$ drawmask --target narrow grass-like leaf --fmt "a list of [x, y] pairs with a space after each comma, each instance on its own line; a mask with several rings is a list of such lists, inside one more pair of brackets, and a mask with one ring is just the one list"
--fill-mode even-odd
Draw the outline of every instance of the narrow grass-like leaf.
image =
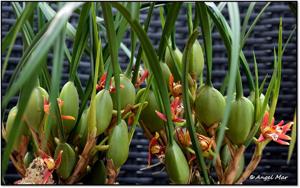
[[[32, 28], [28, 21], [26, 20], [22, 27], [22, 31], [24, 42], [24, 50], [22, 51], [25, 51], [30, 44], [30, 42], [34, 35]], [[23, 10], [18, 2], [12, 2], [12, 6], [16, 15], [17, 15], [17, 18], [20, 18], [22, 14]]]
[[289, 164], [290, 160], [292, 156], [293, 152], [296, 142], [297, 126], [297, 113], [295, 109], [295, 111], [293, 121], [293, 125], [291, 135], [291, 139], [288, 152], [287, 164]]
[[[17, 77], [20, 72], [22, 69], [22, 68], [26, 63], [33, 52], [36, 48], [40, 39], [45, 33], [47, 30], [50, 23], [50, 22], [44, 26], [43, 30], [40, 31], [34, 38], [31, 44], [26, 50], [21, 58], [14, 71], [11, 77], [7, 88], [11, 88], [13, 84], [14, 86], [15, 84], [15, 83], [18, 77]], [[5, 109], [7, 104], [3, 104], [2, 102], [2, 109]]]
[[17, 36], [17, 34], [25, 23], [28, 18], [30, 15], [34, 10], [37, 4], [38, 3], [30, 2], [26, 5], [26, 6], [24, 10], [21, 14], [16, 21], [16, 22], [13, 26], [9, 31], [7, 35], [6, 35], [2, 41], [1, 45], [2, 49], [1, 48], [2, 53], [9, 47], [14, 45], [15, 40]]
[[246, 41], [251, 33], [255, 27], [255, 26], [259, 20], [260, 18], [263, 14], [267, 7], [269, 6], [270, 2], [268, 2], [262, 9], [256, 17], [252, 24], [250, 26], [247, 32], [243, 37], [243, 40], [241, 42], [241, 47], [243, 47]]
[[54, 122], [57, 123], [58, 134], [60, 141], [64, 142], [66, 140], [63, 127], [59, 108], [57, 103], [57, 99], [59, 96], [59, 92], [62, 73], [64, 57], [64, 48], [65, 33], [63, 28], [62, 30], [56, 41], [54, 48], [53, 61], [53, 67], [51, 81], [51, 87], [49, 95], [49, 101], [51, 105], [50, 112], [50, 114], [54, 114], [57, 119], [56, 121], [53, 119], [51, 115], [48, 116], [45, 128], [45, 140], [44, 138], [42, 144], [43, 150], [46, 146], [48, 141], [48, 139], [51, 133], [51, 129], [55, 129], [56, 128], [52, 127]]
[[[247, 10], [246, 14], [244, 18], [243, 24], [241, 30], [241, 41], [243, 41], [243, 39], [244, 35], [245, 35], [249, 20], [253, 11], [254, 7], [256, 3], [257, 2], [251, 2]], [[242, 45], [241, 43], [241, 47], [242, 49]]]
[[89, 27], [88, 26], [88, 18], [90, 7], [90, 3], [86, 3], [82, 8], [80, 16], [79, 21], [77, 28], [74, 42], [73, 46], [72, 59], [70, 69], [70, 75], [69, 79], [70, 81], [74, 81], [77, 69], [81, 58], [85, 48], [86, 44], [87, 44], [88, 32]]
[[193, 21], [192, 16], [192, 4], [190, 3], [187, 4], [188, 14], [187, 12], [188, 27], [189, 35], [191, 35], [194, 29], [193, 24], [193, 23], [192, 19]]
[[[27, 20], [26, 22], [22, 28], [22, 32], [26, 41], [26, 45], [28, 48], [33, 41], [34, 35], [32, 27], [28, 22]], [[42, 73], [40, 75], [40, 80], [41, 86], [47, 89], [48, 91], [50, 88], [50, 76], [47, 67], [47, 65], [44, 65], [42, 69]], [[17, 17], [19, 17], [21, 16], [21, 12], [23, 11], [19, 3], [15, 2], [12, 2], [12, 5], [16, 13]], [[41, 26], [39, 26], [39, 30], [42, 30], [43, 27]], [[25, 55], [27, 52], [27, 47], [24, 51]], [[45, 57], [43, 61], [47, 61]], [[17, 64], [20, 65], [22, 61]], [[42, 25], [44, 26], [45, 24]], [[17, 68], [16, 70], [18, 70]]]
[[2, 49], [1, 51], [3, 54], [6, 49], [8, 46], [8, 50], [6, 54], [6, 55], [2, 68], [2, 78], [3, 78], [7, 67], [8, 61], [14, 45], [18, 33], [23, 25], [31, 14], [35, 8], [37, 4], [35, 3], [28, 3], [21, 15], [14, 26], [11, 29], [8, 33], [8, 34], [3, 40], [1, 44]]
[[228, 83], [229, 78], [229, 74], [227, 72], [226, 74], [222, 84], [220, 88], [220, 93], [223, 95], [225, 95], [226, 90]]
[[26, 108], [27, 103], [28, 103], [31, 92], [35, 86], [37, 78], [38, 73], [33, 73], [35, 74], [31, 75], [31, 80], [29, 80], [22, 85], [22, 90], [21, 90], [17, 106], [18, 110], [17, 114], [16, 115], [15, 120], [13, 124], [13, 131], [9, 134], [2, 158], [2, 165], [1, 163], [2, 172], [1, 170], [3, 177], [5, 174], [8, 166], [9, 158], [9, 157], [12, 151], [17, 137], [19, 137], [20, 133], [21, 124], [23, 114]]
[[89, 132], [96, 130], [96, 104], [95, 100], [96, 92], [96, 85], [98, 80], [98, 76], [100, 68], [100, 64], [104, 63], [103, 62], [102, 57], [102, 52], [101, 41], [99, 37], [98, 39], [98, 32], [95, 20], [96, 15], [95, 8], [95, 4], [93, 3], [91, 3], [91, 13], [92, 11], [91, 20], [91, 27], [93, 39], [91, 39], [93, 46], [94, 44], [94, 49], [96, 50], [95, 57], [92, 57], [93, 60], [94, 58], [95, 64], [94, 74], [91, 99], [89, 116], [88, 121], [88, 128]]
[[6, 94], [3, 98], [2, 108], [7, 105], [9, 101], [26, 82], [30, 79], [32, 79], [32, 75], [36, 72], [39, 72], [41, 66], [41, 62], [42, 58], [46, 55], [48, 51], [51, 47], [58, 36], [60, 32], [64, 27], [64, 26], [68, 19], [71, 15], [74, 9], [75, 9], [83, 4], [84, 3], [66, 3], [64, 7], [58, 12], [50, 24], [47, 30], [41, 37], [38, 44], [35, 47], [35, 48], [30, 55], [28, 59], [28, 62], [24, 66], [22, 72], [20, 72], [20, 75], [13, 85], [9, 88]]
[[162, 79], [163, 81], [163, 76], [161, 68], [159, 64], [159, 60], [157, 55], [150, 41], [150, 40], [140, 24], [134, 20], [132, 20], [130, 14], [123, 6], [118, 3], [112, 2], [112, 5], [121, 12], [124, 17], [128, 22], [133, 30], [136, 32], [137, 36], [138, 37], [149, 63], [150, 68], [152, 71], [154, 75], [155, 81], [158, 87], [159, 92], [164, 106], [164, 111], [167, 117], [167, 121], [168, 139], [169, 144], [172, 145], [174, 141], [174, 139], [172, 135], [173, 131], [173, 125], [170, 106], [170, 101], [168, 95], [167, 86], [165, 82], [161, 82]]
[[162, 60], [163, 58], [166, 47], [168, 41], [167, 41], [169, 37], [170, 36], [176, 21], [177, 17], [179, 14], [179, 12], [182, 2], [174, 2], [172, 8], [167, 15], [166, 19], [166, 23], [165, 24], [162, 32], [162, 36], [159, 44], [158, 53], [159, 60]]
[[264, 78], [260, 85], [259, 90], [259, 94], [263, 93], [264, 87], [266, 80], [267, 79], [269, 75], [267, 74]]
[[200, 168], [204, 175], [204, 180], [206, 184], [210, 184], [206, 166], [203, 155], [202, 154], [202, 150], [199, 145], [199, 142], [196, 135], [196, 130], [194, 124], [194, 122], [192, 116], [192, 112], [189, 94], [188, 93], [189, 88], [188, 79], [188, 73], [189, 63], [192, 63], [193, 59], [189, 57], [192, 50], [192, 47], [199, 34], [199, 32], [195, 31], [190, 36], [184, 50], [182, 62], [183, 64], [183, 77], [182, 81], [183, 85], [183, 90], [187, 92], [183, 92], [183, 101], [185, 113], [186, 124], [190, 134], [193, 147], [195, 151], [197, 160], [199, 165], [200, 165]]
[[[233, 34], [225, 18], [217, 7], [213, 2], [206, 2], [208, 3], [204, 3], [209, 7], [208, 10], [209, 14], [218, 30], [224, 42], [227, 52], [229, 58], [230, 60], [231, 48], [232, 44], [231, 43]], [[251, 92], [252, 91], [253, 91], [255, 87], [253, 77], [246, 59], [242, 51], [241, 50], [239, 55], [242, 67], [244, 70], [245, 71], [249, 86]]]
[[207, 6], [206, 6], [203, 1], [202, 3], [196, 3], [197, 8], [199, 9], [200, 15], [200, 22], [202, 34], [203, 34], [204, 48], [206, 59], [207, 72], [206, 85], [211, 86], [212, 86], [212, 80], [211, 76], [212, 66], [212, 39], [210, 27], [209, 19], [207, 11]]
[[273, 92], [272, 93], [272, 99], [270, 108], [269, 113], [269, 119], [268, 123], [270, 124], [275, 113], [280, 90], [281, 78], [282, 59], [282, 18], [280, 18], [279, 28], [278, 37], [278, 49], [277, 56], [276, 58], [276, 53], [274, 49], [274, 60], [275, 66], [279, 67], [278, 68], [277, 71], [278, 71], [275, 83]]
[[[134, 61], [134, 54], [135, 52], [137, 39], [135, 34], [133, 30], [131, 30], [131, 35], [130, 33], [131, 41], [131, 52], [129, 66], [128, 64], [127, 68], [125, 72], [125, 75], [129, 78], [131, 77], [131, 73]], [[140, 10], [140, 2], [131, 2], [132, 4], [131, 10], [133, 19], [135, 19], [139, 21], [140, 15], [139, 8]]]
[[260, 108], [260, 96], [258, 82], [259, 82], [258, 77], [258, 69], [257, 65], [256, 58], [254, 51], [253, 52], [254, 67], [255, 69], [255, 100], [254, 98], [255, 102], [254, 110], [255, 118], [255, 123], [258, 120], [261, 109]]
[[[246, 141], [244, 145], [247, 147], [249, 146], [253, 139], [253, 138], [257, 132], [260, 126], [264, 116], [264, 112], [265, 112], [270, 99], [271, 93], [273, 92], [276, 82], [278, 72], [278, 68], [276, 60], [276, 56], [275, 54], [274, 56], [274, 68], [271, 80], [268, 86], [264, 100], [261, 110], [261, 112], [259, 118], [259, 119], [255, 124], [251, 130]], [[275, 53], [275, 51], [274, 50], [274, 55]]]
[[121, 124], [121, 108], [120, 101], [121, 103], [120, 90], [120, 75], [119, 77], [120, 72], [120, 68], [118, 62], [118, 53], [116, 43], [116, 35], [114, 26], [113, 22], [112, 9], [110, 4], [102, 2], [101, 4], [102, 6], [104, 20], [106, 27], [109, 46], [111, 57], [111, 61], [113, 69], [116, 92], [117, 116], [117, 124]]
[[[38, 5], [44, 15], [48, 21], [52, 19], [56, 14], [56, 10], [55, 12], [46, 2], [39, 2]], [[67, 32], [66, 30], [67, 35], [72, 37], [73, 38], [75, 37], [76, 33], [76, 29], [69, 23], [67, 23]]]
[[231, 104], [233, 97], [234, 88], [235, 84], [237, 71], [238, 67], [238, 63], [240, 51], [240, 22], [239, 11], [237, 2], [230, 2], [226, 5], [228, 5], [229, 14], [232, 31], [232, 36], [236, 37], [232, 37], [232, 41], [230, 58], [231, 62], [230, 61], [229, 80], [227, 92], [226, 105], [224, 114], [223, 119], [221, 123], [216, 144], [216, 151], [215, 151], [217, 155], [214, 158], [214, 162], [220, 150], [223, 140], [225, 132], [226, 125], [228, 121], [230, 113], [231, 108]]
[[296, 25], [293, 30], [291, 32], [283, 48], [282, 53], [284, 53], [284, 52], [292, 37], [296, 30]]
[[[142, 57], [142, 51], [143, 51], [141, 46], [140, 45], [138, 52], [136, 60], [136, 64], [135, 65], [133, 74], [132, 79], [132, 83], [135, 85], [139, 71], [140, 67], [140, 65]], [[146, 33], [147, 33], [150, 23], [151, 18], [153, 13], [155, 3], [153, 3], [155, 2], [151, 3], [151, 5], [147, 15], [147, 17], [144, 23], [144, 29]]]
[[[53, 18], [57, 13], [45, 2], [39, 2], [38, 6], [45, 17], [48, 21], [52, 20]], [[80, 99], [82, 99], [84, 94], [80, 80], [78, 77], [78, 75], [76, 73], [74, 82], [78, 92]], [[76, 33], [76, 29], [68, 22], [67, 21], [66, 32], [67, 36], [74, 40]], [[68, 49], [64, 43], [65, 49], [65, 54], [69, 63], [71, 64], [72, 58]], [[88, 54], [90, 53], [90, 49], [86, 46], [85, 50]]]

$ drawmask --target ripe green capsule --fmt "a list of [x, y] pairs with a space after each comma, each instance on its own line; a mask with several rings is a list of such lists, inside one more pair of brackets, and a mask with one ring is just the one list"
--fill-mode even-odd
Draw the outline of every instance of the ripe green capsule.
[[[222, 166], [224, 170], [227, 168], [231, 160], [231, 155], [229, 150], [228, 145], [224, 145], [222, 148], [220, 157], [221, 157]], [[243, 153], [239, 161], [237, 170], [236, 175], [234, 181], [237, 181], [239, 177], [240, 177], [243, 172], [245, 162], [244, 155]]]
[[204, 63], [204, 58], [201, 45], [200, 44], [198, 41], [199, 40], [196, 40], [193, 45], [192, 50], [193, 48], [193, 59], [192, 63], [189, 63], [189, 72], [192, 78], [198, 78], [203, 71]]
[[161, 67], [164, 79], [165, 82], [168, 87], [169, 81], [169, 77], [170, 79], [171, 72], [167, 64], [163, 62], [160, 62], [160, 67]]
[[222, 120], [226, 104], [223, 95], [216, 89], [210, 86], [204, 85], [198, 90], [198, 92], [195, 101], [195, 109], [196, 115], [201, 124], [205, 125], [207, 127], [219, 122]]
[[[123, 109], [128, 105], [134, 105], [135, 99], [135, 94], [136, 96], [135, 89], [135, 88], [131, 82], [125, 75], [121, 74], [120, 77], [120, 97], [121, 109]], [[114, 91], [111, 95], [113, 103], [113, 108], [116, 109], [117, 107], [116, 91], [115, 93]], [[113, 86], [115, 86], [114, 79], [113, 77], [112, 80]]]
[[63, 105], [61, 107], [61, 115], [67, 116], [71, 116], [75, 118], [75, 120], [63, 119], [62, 122], [65, 133], [68, 135], [74, 127], [78, 116], [79, 106], [79, 98], [77, 90], [73, 82], [69, 81], [63, 86], [59, 98], [63, 101]]
[[246, 140], [249, 134], [251, 128], [254, 121], [254, 109], [253, 105], [250, 100], [245, 97], [241, 97], [241, 98], [236, 100], [232, 102], [230, 114], [227, 126], [229, 128], [226, 132], [227, 137], [232, 141], [232, 143], [239, 145], [244, 143]]
[[71, 146], [69, 144], [65, 143], [59, 143], [56, 148], [55, 151], [55, 160], [56, 160], [58, 155], [61, 150], [63, 151], [60, 165], [56, 171], [59, 176], [63, 179], [67, 179], [71, 174], [76, 163], [76, 156], [75, 152]]
[[[176, 70], [176, 67], [172, 65], [178, 64], [177, 65], [181, 71], [182, 62], [181, 64], [182, 56], [183, 56], [181, 51], [176, 47], [176, 48], [174, 51], [172, 48], [175, 60], [175, 62], [174, 62], [170, 52], [169, 48], [166, 48], [165, 59], [165, 61], [173, 75], [177, 75], [175, 74]], [[180, 80], [180, 78], [173, 77], [176, 82]]]
[[[13, 132], [14, 130], [13, 125], [15, 121], [16, 116], [18, 111], [17, 106], [14, 106], [10, 111], [8, 115], [7, 121], [6, 124], [6, 140], [7, 140], [12, 130]], [[24, 135], [30, 135], [29, 132], [29, 131], [25, 123], [26, 122], [21, 121], [19, 125], [16, 126], [21, 126], [20, 130], [20, 134], [16, 139], [14, 146], [14, 149], [17, 150], [19, 145], [21, 141], [21, 136]]]
[[[96, 104], [96, 120], [97, 132], [97, 136], [101, 134], [106, 130], [109, 125], [111, 121], [113, 108], [113, 104], [112, 99], [109, 93], [109, 91], [104, 89], [97, 93], [96, 98], [95, 96]], [[123, 98], [122, 99], [123, 101]]]
[[128, 131], [126, 122], [123, 119], [120, 124], [116, 125], [112, 130], [109, 136], [109, 142], [108, 140], [109, 146], [109, 148], [107, 152], [107, 157], [108, 159], [112, 159], [114, 165], [116, 169], [120, 168], [126, 161], [128, 157], [129, 151], [129, 146]]
[[41, 90], [38, 88], [40, 87], [37, 87], [33, 89], [28, 101], [26, 108], [23, 115], [27, 124], [31, 127], [37, 132], [39, 132], [40, 126], [42, 122], [44, 114], [44, 99]]
[[93, 164], [90, 174], [89, 172], [88, 180], [90, 184], [95, 185], [102, 185], [106, 183], [106, 176], [107, 178], [106, 168], [103, 161], [101, 160], [97, 160], [94, 165]]
[[[153, 91], [150, 90], [147, 97], [145, 101], [149, 102], [148, 103], [148, 104], [142, 111], [140, 115], [140, 119], [143, 123], [150, 131], [151, 132], [156, 132], [164, 128], [164, 122], [156, 115], [155, 110], [156, 110], [160, 111], [159, 106], [157, 102], [154, 94]], [[139, 99], [144, 93], [146, 89], [144, 88], [140, 90], [139, 91], [137, 95], [137, 102]]]
[[48, 100], [49, 96], [49, 95], [45, 89], [41, 87], [38, 87], [38, 88], [40, 91], [43, 98], [44, 100], [44, 98]]
[[165, 156], [165, 162], [166, 170], [171, 181], [175, 183], [176, 184], [187, 184], [189, 180], [189, 173], [190, 175], [189, 167], [188, 163], [181, 149], [175, 141], [174, 141], [173, 145], [167, 145]]

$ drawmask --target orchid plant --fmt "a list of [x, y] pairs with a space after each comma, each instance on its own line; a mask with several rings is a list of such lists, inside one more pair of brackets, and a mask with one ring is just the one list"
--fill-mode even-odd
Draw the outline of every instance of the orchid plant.
[[[270, 3], [266, 3], [256, 16], [253, 22], [249, 24], [250, 17], [255, 7], [255, 1], [249, 4], [242, 26], [237, 2], [187, 2], [150, 3], [132, 2], [74, 2], [54, 3], [58, 6], [55, 10], [46, 2], [27, 2], [23, 4], [12, 2], [12, 6], [17, 18], [16, 22], [2, 41], [2, 53], [6, 53], [2, 67], [2, 76], [6, 73], [10, 56], [18, 34], [21, 33], [23, 45], [23, 54], [11, 77], [1, 105], [1, 114], [4, 118], [6, 109], [10, 110], [7, 120], [2, 122], [2, 135], [6, 143], [2, 161], [2, 172], [4, 176], [10, 159], [22, 178], [15, 184], [80, 184], [86, 179], [88, 184], [115, 184], [121, 168], [125, 163], [129, 154], [129, 147], [137, 126], [141, 127], [149, 142], [148, 151], [148, 163], [143, 171], [153, 167], [152, 160], [155, 156], [164, 165], [172, 184], [242, 184], [256, 168], [268, 143], [273, 141], [283, 145], [290, 145], [289, 157], [293, 151], [296, 138], [296, 118], [284, 125], [283, 121], [275, 125], [274, 115], [278, 99], [281, 81], [282, 57], [295, 29], [291, 33], [284, 46], [282, 36], [282, 20], [279, 24], [278, 45], [274, 50], [274, 70], [266, 92], [264, 93], [265, 80], [259, 85], [257, 64], [254, 51], [255, 76], [251, 72], [249, 66], [250, 60], [245, 57], [243, 48], [260, 18]], [[212, 79], [213, 51], [212, 32], [215, 26], [225, 45], [228, 58], [228, 70], [220, 91], [215, 88]], [[179, 12], [186, 5], [189, 35], [183, 53], [176, 46], [176, 30], [175, 25]], [[159, 8], [162, 32], [158, 48], [155, 48], [147, 34], [154, 8]], [[78, 71], [82, 57], [89, 57], [91, 71], [86, 85], [82, 84]], [[128, 55], [129, 61], [125, 71], [121, 70], [118, 58], [120, 48]], [[244, 169], [244, 152], [251, 145], [256, 145], [251, 160]], [[241, 78], [242, 71], [246, 75], [251, 95], [245, 98]], [[68, 80], [60, 89], [64, 61], [68, 61]], [[130, 32], [130, 50], [122, 43], [126, 30]], [[19, 100], [15, 107], [7, 109], [12, 97], [19, 93]], [[78, 25], [74, 26], [68, 21], [72, 15], [79, 15]], [[143, 24], [139, 21], [141, 10], [147, 10], [147, 16]], [[228, 9], [230, 24], [222, 13], [225, 8]], [[53, 51], [53, 59], [49, 62], [46, 57]], [[71, 51], [66, 44], [67, 39], [72, 41]], [[36, 10], [38, 19], [32, 19]], [[34, 28], [36, 20], [38, 25], [37, 32]], [[212, 172], [216, 172], [217, 177], [213, 177]], [[204, 79], [204, 66], [207, 72]], [[46, 69], [51, 64], [52, 70]], [[292, 136], [288, 134], [292, 128]]]

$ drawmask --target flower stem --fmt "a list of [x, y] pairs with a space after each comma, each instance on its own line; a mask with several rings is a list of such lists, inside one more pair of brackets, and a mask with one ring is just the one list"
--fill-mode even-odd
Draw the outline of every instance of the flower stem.
[[251, 174], [256, 168], [258, 165], [262, 157], [262, 153], [265, 147], [270, 141], [271, 140], [267, 140], [261, 143], [257, 143], [256, 146], [254, 153], [251, 160], [243, 173], [239, 179], [237, 180], [236, 184], [240, 184], [244, 182]]

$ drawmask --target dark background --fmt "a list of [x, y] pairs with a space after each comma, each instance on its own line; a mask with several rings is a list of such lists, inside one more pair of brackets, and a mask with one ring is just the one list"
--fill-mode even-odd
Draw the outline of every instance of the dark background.
[[[273, 48], [277, 46], [279, 18], [283, 17], [283, 41], [285, 41], [297, 22], [296, 17], [289, 8], [288, 3], [272, 2], [266, 10], [248, 40], [243, 50], [252, 71], [254, 74], [252, 51], [254, 50], [257, 58], [260, 83], [266, 75], [272, 75], [273, 53]], [[122, 168], [118, 178], [119, 184], [169, 184], [168, 175], [164, 171], [159, 172], [164, 166], [160, 166], [144, 171], [140, 171], [147, 163], [147, 152], [148, 140], [144, 137], [141, 129], [137, 129], [131, 144], [129, 157], [126, 163]], [[247, 180], [244, 184], [297, 184], [297, 145], [295, 148], [290, 165], [286, 163], [288, 147], [271, 142], [264, 151], [263, 157], [258, 167], [253, 173], [253, 175], [269, 176], [273, 175], [274, 179], [269, 181], [257, 180]], [[297, 103], [297, 42], [296, 35], [294, 35], [283, 56], [282, 81], [279, 99], [275, 116], [278, 121], [282, 119], [286, 121], [292, 120]], [[224, 78], [227, 68], [227, 60], [225, 48], [216, 29], [214, 29], [213, 35], [213, 82], [215, 87], [219, 89]], [[1, 96], [3, 97], [5, 93], [9, 79], [22, 54], [22, 42], [21, 37], [18, 37], [8, 64], [7, 70], [1, 83]], [[176, 23], [176, 43], [180, 50], [183, 50], [188, 37], [188, 29], [186, 19], [186, 8], [184, 3]], [[1, 37], [4, 37], [15, 22], [16, 17], [13, 11], [11, 4], [6, 2], [1, 2]], [[161, 28], [159, 16], [159, 9], [156, 8], [147, 34], [157, 48], [161, 35]], [[88, 75], [90, 71], [90, 66], [88, 57], [83, 57], [78, 71], [84, 87], [88, 79]], [[10, 184], [19, 178], [12, 164], [10, 164], [5, 179], [6, 183]], [[252, 22], [265, 4], [265, 2], [257, 2], [249, 23], [253, 23]], [[122, 68], [125, 69], [129, 59], [122, 50], [120, 50], [119, 59]], [[243, 21], [249, 2], [239, 2], [241, 21]], [[69, 70], [66, 61], [64, 67], [64, 72], [62, 86], [68, 79], [68, 74]], [[248, 97], [249, 91], [244, 73], [242, 71], [243, 77], [244, 91], [244, 95]], [[247, 163], [251, 158], [254, 147], [249, 147], [245, 156]], [[130, 36], [128, 31], [123, 42], [130, 49]], [[70, 20], [73, 25], [77, 25], [78, 15], [73, 15]], [[275, 179], [276, 175], [289, 176], [286, 180], [281, 180]], [[9, 105], [9, 109], [17, 103], [17, 97], [14, 97]], [[141, 22], [145, 21], [147, 11], [142, 11], [141, 18]], [[49, 57], [49, 70], [51, 70], [51, 63], [52, 55], [50, 52]], [[225, 6], [223, 12], [227, 17], [227, 10]], [[3, 62], [6, 54], [1, 54], [2, 62]], [[265, 86], [269, 84], [269, 78]], [[159, 162], [156, 159], [152, 163]], [[2, 151], [4, 146], [2, 141]]]

